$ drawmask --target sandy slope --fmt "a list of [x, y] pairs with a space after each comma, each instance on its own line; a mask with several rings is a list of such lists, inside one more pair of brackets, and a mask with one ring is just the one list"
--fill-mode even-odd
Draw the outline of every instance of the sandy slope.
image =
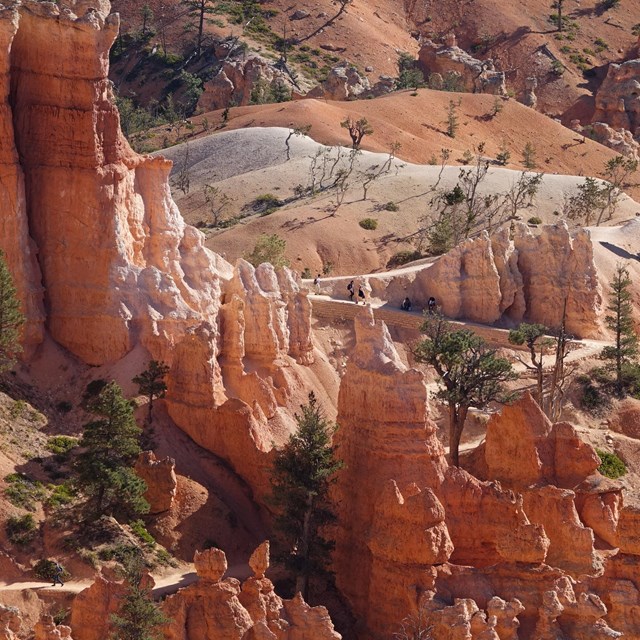
[[[375, 133], [364, 138], [362, 148], [371, 151], [387, 152], [394, 142], [402, 144], [398, 154], [403, 160], [423, 164], [438, 156], [443, 148], [452, 149], [451, 162], [457, 164], [465, 150], [471, 150], [485, 142], [485, 155], [495, 157], [504, 146], [511, 154], [511, 167], [522, 167], [522, 151], [528, 141], [535, 146], [538, 166], [545, 172], [600, 176], [605, 162], [616, 155], [612, 150], [579, 135], [555, 121], [512, 100], [501, 101], [502, 111], [494, 117], [489, 117], [495, 101], [493, 96], [480, 94], [462, 94], [422, 89], [415, 95], [408, 91], [396, 92], [376, 99], [347, 102], [335, 102], [311, 99], [284, 103], [232, 108], [226, 129], [268, 126], [289, 127], [311, 125], [310, 135], [314, 140], [327, 144], [350, 145], [349, 133], [339, 125], [349, 116], [356, 118], [366, 117], [373, 127]], [[446, 113], [451, 99], [461, 104], [456, 110], [459, 120], [459, 128], [454, 139], [446, 135]], [[201, 130], [204, 117], [209, 127], [222, 125], [222, 113], [218, 111], [193, 118], [196, 135], [208, 135]], [[160, 145], [167, 132], [163, 127], [149, 143]]]
[[[301, 272], [307, 266], [313, 271], [332, 261], [335, 274], [360, 273], [382, 269], [394, 252], [416, 246], [415, 233], [422, 224], [420, 220], [432, 210], [433, 190], [441, 170], [439, 166], [417, 165], [395, 161], [391, 171], [370, 185], [367, 201], [363, 201], [363, 176], [386, 161], [387, 155], [363, 152], [358, 158], [344, 202], [335, 216], [335, 189], [313, 197], [296, 200], [265, 217], [254, 215], [232, 228], [213, 232], [208, 239], [208, 245], [232, 261], [249, 251], [261, 233], [277, 233], [287, 241], [287, 255], [293, 267]], [[179, 207], [189, 221], [206, 218], [203, 184], [213, 184], [234, 200], [233, 213], [247, 212], [251, 202], [261, 194], [271, 193], [283, 200], [293, 197], [295, 185], [309, 185], [311, 159], [322, 147], [309, 138], [295, 137], [291, 138], [291, 160], [287, 161], [285, 142], [287, 130], [276, 128], [253, 128], [244, 130], [222, 132], [189, 143], [188, 163], [191, 185], [188, 195], [174, 190]], [[571, 195], [583, 178], [573, 176], [546, 174], [533, 207], [520, 211], [523, 220], [536, 216], [549, 223], [558, 221], [565, 195]], [[491, 167], [481, 189], [484, 194], [505, 193], [521, 175], [520, 171]], [[458, 178], [460, 167], [445, 167], [439, 185], [439, 189], [452, 189]], [[632, 199], [624, 199], [619, 208], [617, 220], [632, 218], [640, 208]], [[185, 161], [185, 146], [181, 145], [161, 152], [175, 161], [174, 175]], [[365, 231], [357, 222], [367, 216], [379, 221], [376, 231]], [[381, 210], [381, 204], [395, 202], [400, 209], [396, 212]], [[349, 150], [342, 150], [346, 159]]]

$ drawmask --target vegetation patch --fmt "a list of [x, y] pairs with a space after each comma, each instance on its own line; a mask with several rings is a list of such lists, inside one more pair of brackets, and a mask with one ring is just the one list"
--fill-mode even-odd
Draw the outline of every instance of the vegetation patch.
[[359, 226], [364, 229], [367, 230], [373, 230], [377, 229], [378, 225], [378, 221], [372, 218], [366, 218], [359, 221]]
[[601, 461], [601, 465], [598, 467], [598, 471], [605, 476], [612, 479], [616, 479], [626, 474], [627, 470], [626, 466], [622, 460], [615, 454], [598, 449], [596, 449], [597, 454]]
[[54, 454], [63, 456], [69, 453], [73, 448], [77, 446], [78, 442], [77, 438], [62, 435], [49, 438], [47, 442], [46, 448]]
[[32, 542], [36, 535], [37, 531], [37, 525], [33, 515], [27, 514], [22, 516], [12, 516], [8, 518], [5, 528], [7, 537], [11, 543], [21, 546], [26, 546]]
[[46, 491], [43, 485], [38, 481], [34, 480], [23, 474], [19, 473], [13, 473], [6, 476], [4, 479], [9, 486], [5, 488], [4, 493], [6, 498], [15, 506], [31, 511], [35, 511], [36, 507], [36, 503], [42, 500], [46, 497]]
[[[35, 575], [42, 580], [47, 581], [52, 581], [56, 572], [56, 562], [49, 559], [40, 559], [33, 568]], [[64, 567], [60, 577], [64, 583], [72, 577], [69, 572]]]
[[391, 257], [387, 263], [386, 268], [395, 268], [422, 258], [423, 256], [421, 252], [416, 250], [405, 250], [396, 253]]
[[138, 519], [128, 523], [132, 531], [142, 542], [151, 547], [155, 546], [156, 542], [152, 535], [148, 532], [144, 523], [142, 520]]

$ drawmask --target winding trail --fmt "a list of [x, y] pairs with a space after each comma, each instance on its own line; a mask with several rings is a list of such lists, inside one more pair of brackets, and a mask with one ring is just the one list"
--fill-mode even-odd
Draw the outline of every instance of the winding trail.
[[[310, 294], [309, 298], [312, 305], [312, 314], [314, 318], [335, 322], [343, 322], [347, 320], [353, 320], [364, 305], [354, 303], [347, 300], [333, 298], [327, 295]], [[372, 308], [375, 319], [384, 321], [387, 326], [419, 332], [419, 328], [424, 318], [423, 312], [417, 311], [404, 311], [394, 307], [383, 301], [376, 299], [367, 300], [366, 305]], [[525, 351], [510, 344], [508, 339], [509, 329], [500, 328], [473, 322], [452, 320], [451, 324], [463, 328], [468, 328], [483, 338], [494, 348], [506, 348]], [[565, 362], [575, 362], [594, 356], [602, 350], [604, 346], [611, 344], [610, 342], [590, 339], [575, 339], [570, 341], [573, 347], [567, 356]], [[527, 368], [517, 361], [514, 365], [515, 371], [523, 371]]]
[[[194, 564], [186, 563], [179, 568], [172, 571], [152, 576], [155, 582], [155, 586], [152, 592], [155, 599], [160, 599], [176, 592], [180, 589], [193, 583], [198, 579]], [[40, 581], [6, 582], [0, 582], [0, 592], [18, 592], [26, 590], [31, 590], [52, 595], [56, 593], [79, 593], [93, 584], [92, 579], [75, 580], [71, 579], [62, 586], [51, 586], [51, 584]], [[248, 564], [238, 564], [229, 567], [224, 576], [244, 580], [253, 574]]]

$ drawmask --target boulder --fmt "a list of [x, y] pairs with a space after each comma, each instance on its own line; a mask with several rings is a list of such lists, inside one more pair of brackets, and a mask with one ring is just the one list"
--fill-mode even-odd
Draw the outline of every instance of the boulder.
[[504, 73], [496, 71], [491, 59], [482, 61], [475, 58], [457, 46], [454, 34], [447, 34], [444, 45], [439, 45], [427, 40], [423, 43], [418, 55], [418, 66], [423, 72], [426, 78], [435, 73], [441, 76], [455, 74], [458, 78], [463, 91], [474, 93], [486, 93], [503, 96], [507, 95]]

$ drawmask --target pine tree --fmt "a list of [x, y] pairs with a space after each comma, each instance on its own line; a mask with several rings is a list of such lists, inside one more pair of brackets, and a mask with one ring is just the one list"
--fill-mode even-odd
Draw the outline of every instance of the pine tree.
[[154, 398], [160, 398], [164, 397], [167, 387], [164, 379], [169, 371], [169, 366], [162, 362], [151, 360], [147, 369], [132, 379], [132, 382], [138, 385], [140, 394], [145, 395], [148, 399], [148, 413], [147, 422], [151, 425], [153, 402]]
[[148, 512], [149, 506], [143, 496], [147, 488], [145, 482], [136, 475], [132, 467], [141, 450], [139, 443], [141, 430], [135, 422], [131, 403], [123, 397], [121, 388], [114, 381], [105, 386], [89, 409], [101, 418], [85, 425], [84, 432], [79, 444], [83, 451], [78, 457], [76, 467], [78, 473], [77, 484], [84, 494], [94, 501], [93, 515], [97, 517], [107, 514], [121, 513], [128, 517], [132, 515]]
[[484, 340], [469, 330], [455, 330], [442, 316], [435, 314], [424, 321], [420, 330], [428, 336], [414, 347], [414, 355], [417, 361], [432, 365], [440, 377], [441, 386], [437, 396], [448, 404], [449, 415], [450, 460], [452, 465], [459, 466], [459, 446], [469, 408], [473, 407], [481, 409], [493, 401], [506, 402], [513, 396], [505, 391], [504, 383], [517, 378], [508, 360], [498, 357], [496, 351], [488, 348]]
[[272, 503], [281, 510], [275, 524], [285, 550], [282, 559], [286, 567], [296, 575], [296, 591], [301, 592], [304, 598], [308, 599], [309, 581], [312, 576], [326, 575], [329, 556], [334, 547], [334, 542], [326, 539], [319, 532], [324, 525], [335, 521], [328, 494], [330, 487], [335, 480], [335, 474], [342, 466], [342, 462], [336, 458], [335, 449], [330, 442], [337, 427], [326, 420], [313, 393], [309, 393], [309, 403], [301, 406], [302, 415], [296, 417], [298, 429], [275, 457], [272, 474]]
[[20, 309], [20, 304], [11, 274], [8, 269], [3, 251], [0, 249], [0, 373], [9, 368], [15, 361], [17, 354], [22, 350], [19, 342], [21, 329], [24, 322], [24, 317]]
[[614, 345], [605, 347], [601, 353], [601, 358], [612, 362], [615, 369], [616, 379], [615, 383], [616, 391], [619, 396], [624, 396], [624, 388], [623, 373], [624, 365], [634, 361], [638, 355], [638, 338], [635, 332], [632, 314], [632, 295], [630, 289], [632, 282], [627, 269], [622, 264], [618, 264], [610, 285], [610, 301], [607, 308], [610, 313], [605, 319], [607, 325], [615, 334]]
[[145, 565], [141, 554], [137, 553], [128, 558], [124, 564], [124, 576], [128, 585], [127, 592], [123, 595], [117, 614], [111, 615], [111, 622], [115, 630], [111, 636], [111, 640], [159, 640], [163, 637], [159, 628], [170, 621], [163, 613], [159, 606], [153, 601], [151, 590], [143, 586], [143, 580]]

